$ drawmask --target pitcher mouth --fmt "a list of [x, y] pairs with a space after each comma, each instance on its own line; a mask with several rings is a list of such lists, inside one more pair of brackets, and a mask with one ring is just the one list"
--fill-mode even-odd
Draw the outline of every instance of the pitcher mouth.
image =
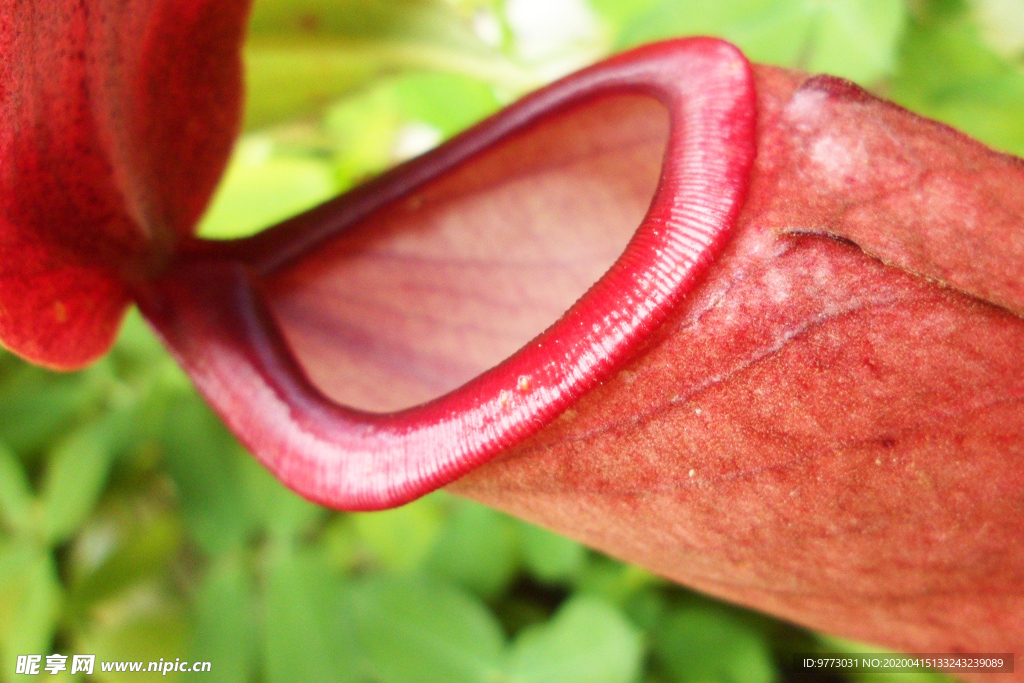
[[[167, 276], [141, 287], [137, 295], [143, 311], [206, 397], [257, 457], [287, 485], [319, 503], [342, 509], [375, 509], [401, 504], [444, 485], [543, 428], [588, 391], [610, 376], [652, 333], [687, 292], [691, 291], [724, 245], [742, 207], [755, 152], [755, 95], [750, 65], [735, 48], [719, 40], [697, 38], [647, 46], [584, 70], [532, 95], [434, 151], [337, 200], [246, 240], [219, 244], [199, 243]], [[331, 383], [308, 350], [292, 322], [298, 319], [288, 297], [318, 269], [306, 268], [342, 238], [379, 228], [379, 212], [404, 200], [416, 202], [416, 192], [462, 168], [468, 169], [490, 150], [564, 115], [566, 119], [617, 96], [656, 102], [667, 115], [668, 131], [652, 200], [621, 255], [603, 275], [549, 327], [504, 360], [440, 396], [394, 412], [369, 412], [341, 404], [346, 382]], [[427, 397], [409, 392], [412, 402]]]
[[378, 207], [291, 263], [285, 263], [262, 278], [266, 300], [293, 352], [315, 386], [336, 402], [372, 412], [393, 412], [422, 404], [450, 392], [497, 365], [540, 335], [598, 281], [625, 249], [649, 207], [659, 181], [668, 134], [668, 112], [658, 100], [646, 95], [598, 95], [511, 133], [471, 157], [449, 167], [396, 200]]

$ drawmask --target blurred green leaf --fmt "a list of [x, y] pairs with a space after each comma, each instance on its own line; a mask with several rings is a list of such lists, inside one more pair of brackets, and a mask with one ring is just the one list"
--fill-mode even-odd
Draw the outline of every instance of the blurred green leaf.
[[[333, 160], [335, 176], [340, 189], [347, 189], [385, 170], [397, 162], [425, 151], [443, 138], [451, 136], [493, 112], [499, 105], [492, 88], [474, 79], [456, 74], [418, 72], [402, 74], [379, 80], [356, 96], [338, 102], [327, 109], [323, 121], [323, 129], [334, 150]], [[429, 132], [424, 144], [410, 139], [417, 130]]]
[[203, 236], [213, 238], [234, 238], [249, 235], [321, 203], [337, 194], [338, 186], [333, 176], [331, 166], [326, 160], [311, 155], [275, 153], [273, 141], [269, 137], [253, 135], [243, 138], [237, 145], [229, 165], [208, 210], [203, 217], [199, 230]]
[[329, 517], [323, 528], [320, 540], [320, 544], [323, 550], [325, 559], [333, 568], [347, 572], [354, 571], [360, 568], [360, 563], [365, 559], [362, 555], [362, 549], [352, 522], [353, 516], [348, 514], [339, 514]]
[[75, 416], [104, 397], [111, 381], [109, 363], [102, 361], [88, 370], [72, 374], [60, 374], [19, 362], [0, 380], [0, 439], [21, 456], [41, 448], [72, 423]]
[[654, 632], [655, 650], [659, 658], [677, 683], [702, 683], [715, 680], [720, 683], [771, 683], [776, 680], [777, 672], [766, 634], [731, 608], [703, 602], [678, 608]]
[[40, 490], [43, 530], [46, 537], [53, 544], [61, 543], [77, 530], [94, 507], [102, 492], [111, 464], [119, 449], [123, 448], [131, 424], [127, 410], [112, 410], [98, 419], [79, 428], [55, 446], [48, 460]]
[[639, 679], [643, 653], [639, 634], [617, 609], [602, 601], [589, 597], [575, 597], [565, 604], [550, 623], [526, 630], [517, 639], [512, 649], [510, 664], [510, 673], [513, 681], [525, 683], [629, 683]]
[[634, 593], [627, 598], [623, 605], [623, 611], [637, 627], [646, 632], [656, 629], [666, 610], [665, 590], [659, 590], [662, 586], [651, 585]]
[[135, 501], [124, 501], [121, 505], [94, 520], [81, 531], [71, 550], [71, 569], [68, 586], [68, 616], [76, 620], [84, 619], [98, 603], [120, 594], [145, 581], [163, 576], [180, 549], [182, 534], [178, 517], [162, 509], [145, 509]]
[[265, 579], [263, 608], [264, 612], [263, 639], [264, 672], [268, 683], [307, 683], [311, 681], [335, 681], [339, 683], [360, 680], [357, 668], [358, 657], [351, 640], [350, 625], [342, 616], [343, 586], [324, 561], [314, 553], [282, 545], [272, 548]]
[[[148, 662], [171, 661], [182, 658], [187, 637], [187, 623], [179, 605], [168, 596], [153, 592], [127, 596], [119, 603], [107, 607], [90, 630], [74, 643], [73, 652], [95, 654], [96, 658], [93, 680], [113, 683], [126, 680], [125, 672], [102, 672], [99, 661], [141, 661], [148, 668]], [[178, 672], [143, 671], [131, 674], [132, 681], [174, 681], [184, 677]], [[216, 663], [212, 663], [211, 672], [216, 670]]]
[[908, 16], [905, 3], [888, 0], [726, 0], [714, 3], [695, 3], [660, 0], [649, 12], [635, 18], [626, 26], [620, 38], [620, 45], [633, 45], [657, 39], [693, 35], [716, 35], [735, 42], [752, 60], [843, 76], [865, 84], [871, 84], [892, 72], [896, 65], [899, 43]]
[[401, 120], [397, 107], [397, 94], [385, 81], [368, 88], [357, 97], [348, 98], [333, 105], [325, 113], [322, 126], [335, 151], [332, 159], [335, 176], [340, 188], [347, 189], [381, 172], [395, 162], [394, 147]]
[[299, 116], [313, 114], [339, 97], [349, 94], [368, 83], [388, 66], [375, 60], [365, 59], [363, 53], [372, 53], [372, 48], [335, 46], [328, 42], [307, 45], [304, 41], [286, 38], [262, 37], [254, 36], [245, 47], [246, 87], [245, 125], [249, 129], [260, 128]]
[[977, 26], [970, 21], [970, 16], [964, 8], [957, 4], [945, 10], [927, 14], [913, 23], [903, 46], [901, 64], [892, 82], [889, 96], [913, 110], [948, 123], [992, 145], [1017, 154], [1024, 154], [1024, 72], [990, 50], [982, 41]]
[[367, 659], [373, 679], [382, 683], [493, 683], [501, 679], [504, 637], [495, 619], [481, 602], [447, 584], [413, 577], [375, 577], [359, 583], [353, 594], [351, 615], [356, 626], [359, 649]]
[[907, 9], [905, 3], [888, 0], [803, 0], [801, 9], [809, 15], [806, 53], [800, 64], [812, 72], [823, 72], [841, 76], [869, 85], [890, 74], [895, 67], [899, 42], [907, 23]]
[[5, 542], [0, 547], [0, 658], [4, 663], [4, 679], [11, 674], [16, 655], [21, 654], [46, 653], [50, 651], [61, 601], [61, 588], [56, 567], [49, 552], [33, 544], [13, 542]]
[[247, 126], [254, 127], [309, 113], [385, 74], [405, 69], [428, 69], [457, 73], [521, 87], [529, 81], [522, 70], [476, 36], [469, 19], [447, 2], [427, 0], [335, 0], [329, 3], [312, 0], [264, 0], [255, 5], [245, 52], [247, 72]]
[[545, 582], [566, 582], [578, 575], [587, 560], [587, 551], [581, 544], [537, 526], [529, 524], [522, 524], [522, 535], [523, 549], [526, 566], [536, 578]]
[[594, 10], [604, 21], [614, 35], [620, 34], [625, 27], [637, 21], [637, 18], [648, 14], [661, 0], [591, 0], [590, 5]]
[[388, 82], [396, 91], [396, 108], [405, 119], [422, 122], [435, 128], [445, 137], [449, 137], [465, 129], [497, 110], [500, 104], [493, 87], [477, 79], [450, 73], [417, 72], [397, 76]]
[[256, 519], [253, 504], [243, 478], [243, 460], [249, 457], [241, 452], [234, 438], [206, 405], [194, 394], [167, 403], [165, 407], [165, 423], [161, 441], [165, 457], [165, 466], [176, 486], [183, 517], [192, 537], [205, 552], [212, 555], [233, 550], [242, 545], [255, 526]]
[[493, 598], [507, 589], [518, 568], [520, 555], [516, 523], [503, 514], [469, 501], [452, 500], [453, 509], [439, 535], [425, 566], [430, 573], [450, 580], [484, 597]]
[[433, 497], [426, 497], [398, 508], [377, 512], [359, 514], [352, 517], [352, 523], [358, 539], [367, 550], [374, 563], [383, 568], [400, 572], [407, 572], [421, 567], [440, 532], [443, 520], [438, 500]]
[[209, 661], [216, 669], [216, 678], [223, 683], [245, 683], [251, 680], [256, 666], [256, 635], [254, 625], [254, 601], [252, 581], [249, 570], [237, 555], [221, 555], [206, 573], [199, 587], [195, 600], [195, 624], [189, 656], [194, 661]]
[[575, 586], [578, 591], [599, 597], [609, 602], [620, 605], [624, 604], [639, 592], [651, 586], [661, 584], [662, 580], [640, 567], [615, 561], [603, 555], [591, 554], [585, 565], [576, 578]]
[[16, 457], [14, 453], [4, 444], [0, 442], [0, 521], [11, 530], [26, 532], [30, 524], [34, 505], [34, 497], [32, 489], [21, 462]]
[[144, 374], [152, 372], [154, 364], [174, 364], [171, 359], [148, 326], [137, 308], [132, 308], [126, 315], [112, 353], [117, 362], [114, 371], [119, 375], [138, 372]]
[[[849, 674], [849, 680], [856, 683], [956, 683], [956, 679], [949, 675], [932, 671], [922, 670], [917, 671], [908, 669], [900, 671], [886, 671], [870, 670]], [[816, 650], [823, 653], [833, 654], [837, 653], [855, 655], [865, 653], [887, 653], [899, 656], [899, 653], [887, 650], [876, 645], [835, 637], [823, 633], [815, 639], [820, 647]], [[804, 651], [815, 651], [810, 648], [805, 648]]]
[[253, 506], [262, 528], [274, 539], [293, 539], [307, 532], [327, 514], [327, 510], [303, 498], [286, 487], [277, 480], [251, 455], [237, 458], [249, 500], [253, 501]]

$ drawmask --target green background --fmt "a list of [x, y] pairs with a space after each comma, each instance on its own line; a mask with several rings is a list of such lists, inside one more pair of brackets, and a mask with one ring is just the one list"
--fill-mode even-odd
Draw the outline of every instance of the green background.
[[[191, 675], [217, 681], [438, 683], [768, 683], [785, 680], [886, 680], [885, 673], [814, 679], [791, 669], [792, 652], [878, 650], [812, 633], [699, 596], [535, 527], [442, 493], [385, 514], [330, 513], [292, 495], [261, 470], [210, 413], [137, 316], [131, 315], [113, 353], [86, 371], [58, 376], [0, 354], [0, 680], [28, 680], [13, 674], [15, 654], [92, 653], [105, 660], [209, 659], [212, 673]], [[201, 227], [204, 235], [226, 237], [250, 233], [331, 196], [443, 140], [538, 85], [619, 49], [662, 37], [700, 33], [726, 36], [756, 60], [843, 75], [926, 115], [947, 121], [1000, 148], [1024, 154], [1024, 4], [1019, 0], [936, 1], [854, 0], [733, 0], [713, 2], [654, 0], [257, 0], [246, 50], [248, 89], [246, 128], [221, 188]], [[906, 683], [943, 678], [922, 672], [889, 677]], [[146, 675], [108, 674], [109, 680], [143, 680]]]

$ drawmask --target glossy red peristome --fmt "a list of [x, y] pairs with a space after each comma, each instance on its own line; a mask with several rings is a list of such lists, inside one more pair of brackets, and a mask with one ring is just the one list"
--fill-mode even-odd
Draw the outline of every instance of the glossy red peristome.
[[334, 201], [245, 241], [213, 244], [190, 236], [226, 156], [238, 114], [238, 47], [247, 3], [207, 0], [98, 1], [85, 6], [0, 0], [0, 111], [9, 125], [0, 130], [0, 342], [31, 359], [60, 369], [80, 366], [107, 349], [125, 305], [133, 299], [215, 408], [261, 460], [287, 485], [324, 504], [358, 510], [398, 504], [444, 485], [703, 590], [842, 635], [918, 652], [1024, 651], [1024, 372], [1024, 163], [879, 99], [844, 81], [749, 64], [731, 45], [707, 38], [670, 41], [626, 53], [547, 87], [431, 153]]

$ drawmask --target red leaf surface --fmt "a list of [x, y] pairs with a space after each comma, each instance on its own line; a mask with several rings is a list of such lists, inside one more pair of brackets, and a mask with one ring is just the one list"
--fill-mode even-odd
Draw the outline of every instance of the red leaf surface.
[[69, 369], [89, 363], [108, 348], [129, 299], [125, 283], [137, 281], [160, 267], [181, 240], [189, 235], [223, 169], [238, 124], [240, 91], [239, 47], [248, 3], [231, 0], [101, 0], [72, 3], [57, 0], [1, 0], [0, 5], [0, 166], [0, 322], [0, 343], [44, 366]]

